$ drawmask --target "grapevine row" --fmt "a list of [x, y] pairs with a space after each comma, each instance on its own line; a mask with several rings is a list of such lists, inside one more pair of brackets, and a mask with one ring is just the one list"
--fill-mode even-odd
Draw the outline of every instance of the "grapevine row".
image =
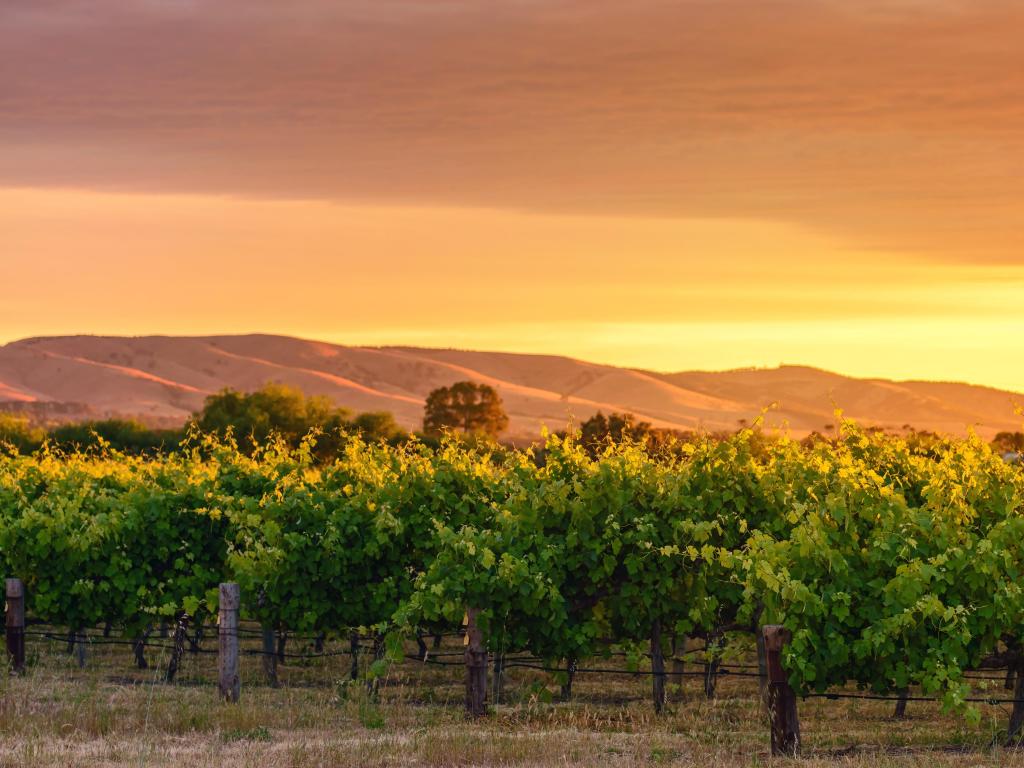
[[[399, 654], [403, 636], [460, 624], [469, 608], [489, 651], [524, 652], [566, 669], [610, 653], [610, 644], [657, 658], [686, 638], [702, 638], [715, 649], [733, 632], [780, 624], [790, 634], [780, 660], [797, 694], [821, 693], [850, 682], [874, 694], [900, 693], [913, 686], [974, 718], [966, 672], [996, 660], [1021, 671], [1024, 622], [1024, 478], [978, 438], [938, 441], [922, 446], [845, 424], [838, 440], [806, 445], [745, 430], [726, 440], [699, 440], [652, 454], [639, 445], [611, 445], [596, 458], [570, 438], [551, 437], [537, 453], [446, 442], [437, 450], [412, 442], [395, 447], [348, 438], [337, 461], [318, 464], [312, 437], [297, 450], [273, 441], [250, 456], [213, 438], [193, 438], [190, 449], [153, 459], [107, 453], [0, 456], [0, 568], [24, 580], [30, 614], [39, 620], [74, 628], [110, 621], [131, 636], [141, 636], [154, 624], [216, 613], [220, 582], [239, 583], [246, 615], [270, 627], [304, 634], [367, 627]], [[1011, 735], [1024, 721], [1024, 707], [1014, 706]]]

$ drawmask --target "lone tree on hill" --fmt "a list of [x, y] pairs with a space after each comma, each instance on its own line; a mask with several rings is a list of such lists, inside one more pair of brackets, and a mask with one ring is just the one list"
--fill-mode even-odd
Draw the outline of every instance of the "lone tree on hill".
[[496, 438], [508, 425], [508, 418], [503, 408], [500, 396], [491, 386], [467, 381], [463, 381], [431, 391], [426, 401], [423, 426], [426, 434], [438, 434], [446, 429], [460, 430], [467, 434], [483, 434]]

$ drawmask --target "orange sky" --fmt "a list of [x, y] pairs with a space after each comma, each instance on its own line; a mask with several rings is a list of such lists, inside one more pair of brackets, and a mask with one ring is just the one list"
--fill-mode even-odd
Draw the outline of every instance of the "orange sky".
[[281, 332], [350, 343], [405, 343], [563, 353], [589, 359], [668, 370], [804, 363], [860, 375], [964, 380], [1024, 389], [1024, 4], [997, 0], [636, 0], [628, 4], [609, 0], [356, 0], [342, 1], [38, 0], [0, 6], [0, 341], [52, 333], [138, 333]]

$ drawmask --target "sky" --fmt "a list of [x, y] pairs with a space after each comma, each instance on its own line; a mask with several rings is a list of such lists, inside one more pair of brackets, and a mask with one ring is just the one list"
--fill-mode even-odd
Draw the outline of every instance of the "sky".
[[551, 353], [660, 371], [807, 364], [860, 376], [961, 380], [1024, 391], [1024, 4], [1003, 0], [297, 0], [37, 0], [0, 2], [0, 343], [33, 335], [275, 332], [350, 344], [403, 344]]

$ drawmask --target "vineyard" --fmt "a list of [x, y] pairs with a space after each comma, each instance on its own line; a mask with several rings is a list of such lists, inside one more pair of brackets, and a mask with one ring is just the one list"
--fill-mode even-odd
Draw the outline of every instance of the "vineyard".
[[[66, 636], [71, 647], [121, 639], [127, 659], [169, 648], [168, 680], [188, 645], [201, 649], [203, 631], [258, 659], [272, 684], [289, 642], [310, 657], [348, 654], [371, 688], [397, 663], [450, 664], [466, 670], [466, 706], [477, 716], [499, 698], [502, 676], [518, 668], [552, 679], [567, 699], [577, 678], [597, 669], [646, 679], [654, 712], [662, 712], [686, 675], [699, 675], [709, 696], [721, 676], [750, 676], [769, 706], [774, 751], [793, 753], [799, 748], [798, 701], [815, 697], [892, 698], [899, 708], [934, 699], [947, 712], [975, 722], [990, 703], [1004, 707], [1010, 717], [1000, 738], [1016, 744], [1024, 723], [1024, 475], [977, 438], [913, 443], [845, 424], [837, 440], [803, 444], [745, 429], [727, 440], [702, 439], [651, 453], [638, 444], [612, 445], [595, 456], [569, 438], [552, 437], [536, 452], [469, 446], [453, 440], [434, 450], [413, 441], [397, 447], [348, 439], [336, 461], [318, 462], [312, 436], [297, 450], [272, 442], [248, 456], [229, 442], [193, 435], [182, 451], [150, 460], [105, 451], [68, 455], [48, 451], [0, 458], [0, 570], [24, 586], [24, 620], [13, 629], [9, 603], [7, 647]], [[222, 605], [222, 585], [237, 585], [241, 607]], [[999, 676], [999, 695], [977, 689], [978, 676]], [[443, 638], [456, 638], [456, 651], [439, 652]]]

